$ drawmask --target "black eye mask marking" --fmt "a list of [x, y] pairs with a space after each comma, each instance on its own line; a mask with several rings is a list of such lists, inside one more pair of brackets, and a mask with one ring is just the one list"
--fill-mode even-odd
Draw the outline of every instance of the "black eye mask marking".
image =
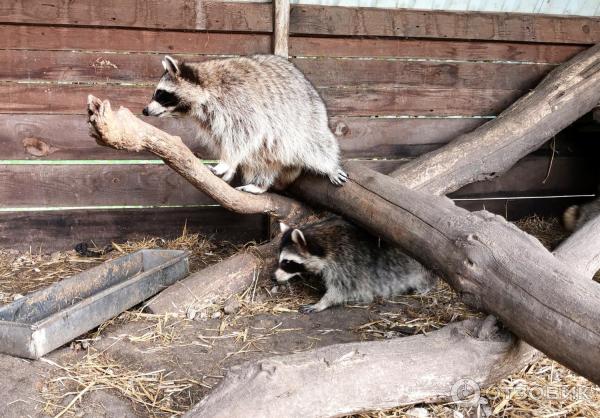
[[287, 260], [282, 260], [279, 264], [280, 268], [287, 273], [301, 273], [306, 272], [306, 271], [305, 267], [301, 264], [293, 261]]
[[172, 107], [176, 106], [180, 103], [180, 99], [173, 93], [160, 89], [154, 93], [153, 99], [164, 107]]

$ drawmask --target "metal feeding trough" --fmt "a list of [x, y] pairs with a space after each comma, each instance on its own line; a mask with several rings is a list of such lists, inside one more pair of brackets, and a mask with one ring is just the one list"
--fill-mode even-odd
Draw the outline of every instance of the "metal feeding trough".
[[124, 311], [147, 299], [185, 276], [189, 274], [188, 255], [187, 251], [161, 250], [143, 250], [109, 261], [19, 299], [10, 304], [0, 308], [0, 352], [32, 359], [36, 359], [61, 346]]

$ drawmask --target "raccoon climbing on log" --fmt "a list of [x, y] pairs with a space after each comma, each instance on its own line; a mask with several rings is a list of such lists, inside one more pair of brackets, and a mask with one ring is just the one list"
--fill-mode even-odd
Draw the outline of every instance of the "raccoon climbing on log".
[[380, 240], [339, 217], [333, 216], [324, 220], [308, 224], [298, 229], [293, 229], [285, 224], [280, 224], [283, 234], [278, 259], [278, 267], [274, 274], [274, 279], [279, 283], [284, 283], [292, 278], [306, 273], [320, 277], [326, 289], [325, 295], [315, 304], [302, 306], [301, 312], [306, 313], [323, 311], [329, 307], [351, 301], [371, 302], [375, 297], [389, 297], [414, 291], [421, 293], [427, 291], [435, 284], [437, 277], [416, 260], [408, 256], [397, 247]]
[[145, 116], [172, 117], [188, 117], [195, 121], [199, 131], [199, 138], [219, 157], [220, 162], [210, 170], [229, 183], [240, 168], [244, 184], [238, 190], [256, 194], [265, 193], [269, 188], [284, 189], [298, 177], [303, 169], [317, 174], [326, 175], [333, 184], [340, 186], [347, 180], [347, 175], [341, 167], [337, 140], [329, 128], [326, 107], [315, 88], [296, 67], [285, 59], [274, 55], [255, 55], [251, 56], [213, 60], [200, 63], [179, 62], [167, 55], [162, 62], [165, 71], [158, 83], [151, 101], [143, 111]]

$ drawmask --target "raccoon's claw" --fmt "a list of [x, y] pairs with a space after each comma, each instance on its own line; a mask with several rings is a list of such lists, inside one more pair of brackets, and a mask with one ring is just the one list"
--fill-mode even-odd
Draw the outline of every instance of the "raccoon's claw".
[[311, 313], [318, 312], [318, 309], [312, 304], [304, 304], [306, 305], [301, 305], [298, 311], [303, 314], [309, 314]]
[[242, 186], [236, 187], [236, 191], [237, 190], [253, 194], [261, 194], [266, 192], [267, 190], [266, 188], [260, 187], [253, 184], [249, 184]]
[[335, 174], [329, 176], [331, 183], [337, 186], [342, 186], [348, 179], [348, 175], [343, 170], [339, 169], [338, 170]]

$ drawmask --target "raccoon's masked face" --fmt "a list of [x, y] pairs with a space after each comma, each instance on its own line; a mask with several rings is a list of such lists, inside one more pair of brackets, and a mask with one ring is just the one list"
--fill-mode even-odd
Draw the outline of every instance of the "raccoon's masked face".
[[190, 104], [180, 94], [183, 90], [181, 86], [182, 80], [182, 69], [185, 64], [181, 64], [170, 56], [166, 56], [162, 62], [165, 71], [158, 84], [151, 101], [143, 110], [144, 116], [171, 117], [180, 117], [186, 115], [190, 110]]
[[318, 273], [318, 269], [315, 269], [315, 264], [313, 260], [316, 257], [322, 256], [322, 250], [313, 245], [309, 245], [304, 233], [299, 229], [292, 229], [285, 224], [280, 223], [280, 227], [283, 233], [279, 254], [278, 267], [274, 274], [274, 279], [279, 283], [283, 283], [295, 277], [300, 276], [305, 273]]

